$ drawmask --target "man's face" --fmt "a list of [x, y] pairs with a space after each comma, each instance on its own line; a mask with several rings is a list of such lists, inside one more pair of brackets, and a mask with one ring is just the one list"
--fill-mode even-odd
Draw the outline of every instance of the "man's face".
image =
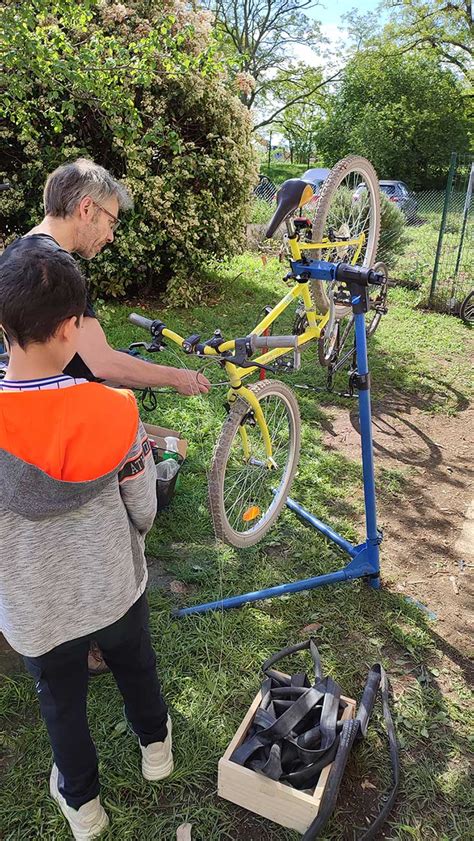
[[114, 241], [114, 228], [118, 219], [119, 205], [116, 197], [110, 197], [99, 205], [91, 199], [85, 205], [81, 211], [78, 225], [76, 246], [74, 251], [85, 259], [89, 260], [96, 256], [104, 247], [108, 243]]

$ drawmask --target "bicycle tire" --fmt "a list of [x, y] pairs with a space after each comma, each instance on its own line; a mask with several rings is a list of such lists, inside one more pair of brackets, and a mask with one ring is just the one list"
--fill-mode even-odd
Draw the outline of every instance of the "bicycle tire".
[[460, 312], [460, 316], [463, 321], [468, 325], [474, 325], [474, 289], [466, 296], [461, 305]]
[[[258, 485], [258, 479], [248, 471], [253, 466], [241, 459], [242, 451], [241, 444], [236, 444], [237, 461], [241, 460], [243, 478], [246, 470], [250, 480], [248, 500], [245, 484], [237, 478], [231, 488], [236, 487], [235, 493], [241, 501], [242, 510], [247, 511], [255, 502], [256, 494], [262, 490], [262, 499], [268, 507], [259, 515], [256, 523], [247, 528], [244, 523], [240, 529], [238, 512], [231, 518], [233, 500], [226, 497], [226, 476], [232, 476], [232, 467], [228, 464], [233, 454], [233, 445], [239, 435], [239, 430], [247, 415], [251, 416], [250, 405], [241, 397], [232, 406], [217, 442], [211, 465], [209, 481], [209, 502], [216, 538], [241, 549], [254, 545], [264, 537], [275, 522], [284, 506], [298, 465], [300, 446], [300, 415], [297, 400], [290, 388], [279, 381], [265, 380], [249, 386], [260, 403], [271, 398], [282, 405], [288, 420], [288, 452], [281, 478], [276, 490], [272, 487], [277, 479], [277, 474], [264, 466], [268, 478], [262, 474], [266, 483], [265, 492]], [[261, 454], [263, 445], [259, 428], [255, 426], [256, 445]], [[273, 438], [274, 455], [278, 463], [278, 446]], [[268, 409], [262, 406], [266, 420], [269, 425]], [[264, 467], [261, 461], [256, 467]], [[279, 434], [286, 434], [283, 428]]]
[[[361, 180], [365, 185], [368, 193], [369, 207], [368, 229], [366, 233], [367, 244], [363, 252], [363, 259], [356, 265], [371, 266], [375, 261], [380, 233], [380, 220], [381, 216], [378, 177], [371, 163], [363, 157], [351, 155], [339, 161], [331, 171], [323, 186], [317, 205], [313, 226], [312, 238], [314, 242], [321, 241], [326, 233], [326, 222], [338, 190], [346, 179], [350, 179], [350, 176], [360, 176]], [[310, 285], [311, 296], [315, 307], [320, 313], [325, 314], [329, 309], [330, 301], [326, 291], [326, 285], [323, 281], [311, 280]], [[310, 252], [317, 259], [330, 259], [325, 248]], [[358, 235], [359, 231], [351, 231], [350, 236]]]

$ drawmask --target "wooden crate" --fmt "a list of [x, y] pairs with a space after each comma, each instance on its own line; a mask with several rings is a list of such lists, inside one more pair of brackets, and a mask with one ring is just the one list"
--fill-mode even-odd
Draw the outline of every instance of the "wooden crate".
[[[318, 813], [322, 796], [326, 785], [331, 765], [326, 766], [321, 773], [314, 791], [300, 791], [284, 783], [271, 780], [262, 774], [232, 762], [229, 758], [245, 739], [261, 700], [260, 692], [254, 700], [225, 753], [218, 763], [218, 795], [248, 810], [283, 826], [304, 834]], [[347, 704], [341, 720], [354, 719], [356, 702], [344, 696], [343, 699]]]

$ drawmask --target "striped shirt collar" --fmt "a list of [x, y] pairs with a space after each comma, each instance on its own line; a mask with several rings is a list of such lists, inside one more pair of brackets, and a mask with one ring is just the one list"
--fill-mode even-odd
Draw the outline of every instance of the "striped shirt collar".
[[82, 378], [76, 378], [63, 374], [50, 377], [41, 378], [30, 380], [24, 380], [16, 381], [4, 379], [0, 381], [0, 391], [8, 391], [15, 392], [40, 390], [56, 390], [88, 382]]

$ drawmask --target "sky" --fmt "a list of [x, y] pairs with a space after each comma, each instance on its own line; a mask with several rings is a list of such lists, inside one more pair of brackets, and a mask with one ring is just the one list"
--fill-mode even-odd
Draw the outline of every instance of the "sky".
[[[338, 63], [338, 46], [344, 48], [345, 43], [348, 39], [349, 33], [347, 27], [347, 17], [350, 11], [356, 8], [359, 14], [364, 14], [375, 10], [381, 0], [321, 0], [321, 4], [310, 10], [304, 12], [308, 17], [320, 22], [323, 35], [329, 42], [325, 50], [330, 53], [331, 63], [336, 67], [345, 61], [342, 48], [341, 53], [341, 59]], [[312, 66], [321, 66], [325, 64], [325, 58], [324, 51], [319, 55], [309, 47], [303, 44], [297, 44], [291, 50], [297, 60]], [[273, 132], [276, 143], [280, 142], [282, 136], [277, 133]]]
[[[321, 27], [323, 34], [330, 42], [330, 47], [335, 48], [347, 38], [346, 20], [348, 13], [356, 7], [358, 14], [364, 14], [375, 10], [380, 0], [344, 0], [333, 1], [329, 0], [321, 0], [321, 4], [306, 12], [308, 17], [321, 22]], [[299, 45], [298, 50], [298, 58], [308, 64], [315, 65], [321, 65], [322, 61], [307, 47]]]
[[358, 3], [353, 0], [339, 0], [331, 3], [330, 0], [322, 0], [322, 5], [318, 6], [313, 10], [308, 13], [308, 16], [320, 21], [324, 24], [329, 24], [336, 26], [344, 27], [344, 16], [356, 6], [358, 13], [364, 13], [375, 10], [379, 0], [358, 0]]

